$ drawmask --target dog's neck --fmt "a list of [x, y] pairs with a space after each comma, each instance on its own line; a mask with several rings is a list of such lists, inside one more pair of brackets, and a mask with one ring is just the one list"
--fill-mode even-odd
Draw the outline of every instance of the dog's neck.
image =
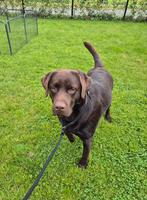
[[[88, 114], [91, 109], [91, 103], [88, 102], [91, 100], [91, 99], [88, 93], [85, 98], [84, 102], [80, 103], [81, 104], [76, 104], [74, 107], [73, 112], [70, 117], [65, 117], [59, 118], [60, 121], [63, 127], [64, 127], [68, 126], [67, 127], [65, 132], [69, 132], [76, 131], [79, 129], [80, 126], [79, 121], [79, 118], [81, 122], [82, 120], [80, 119], [83, 119], [84, 122], [88, 117], [90, 115]], [[83, 114], [86, 113], [86, 116]], [[82, 112], [85, 111], [87, 112]]]

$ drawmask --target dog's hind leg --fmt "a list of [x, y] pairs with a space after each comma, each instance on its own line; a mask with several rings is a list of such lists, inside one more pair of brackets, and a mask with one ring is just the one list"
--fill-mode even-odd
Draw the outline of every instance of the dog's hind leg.
[[112, 119], [110, 113], [110, 105], [109, 107], [106, 111], [105, 116], [104, 116], [106, 120], [110, 123], [112, 122]]

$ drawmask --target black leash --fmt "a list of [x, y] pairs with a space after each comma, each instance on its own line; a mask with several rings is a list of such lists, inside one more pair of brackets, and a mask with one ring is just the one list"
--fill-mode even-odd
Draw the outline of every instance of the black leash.
[[28, 200], [33, 191], [38, 184], [44, 173], [49, 163], [57, 150], [63, 137], [64, 133], [64, 127], [63, 127], [61, 132], [60, 137], [56, 145], [52, 151], [51, 152], [43, 166], [43, 167], [36, 179], [32, 185], [27, 192], [23, 199], [24, 200]]
[[[30, 196], [34, 190], [36, 186], [37, 186], [45, 171], [49, 163], [57, 150], [60, 144], [62, 139], [65, 132], [70, 130], [70, 128], [73, 129], [73, 126], [76, 126], [76, 124], [78, 121], [82, 116], [82, 111], [85, 109], [84, 106], [83, 106], [80, 111], [80, 113], [76, 118], [75, 120], [68, 123], [69, 124], [65, 123], [65, 125], [63, 121], [62, 122], [62, 127], [63, 125], [59, 140], [58, 141], [56, 145], [52, 151], [51, 152], [43, 166], [43, 167], [36, 179], [32, 185], [27, 192], [23, 199], [24, 200], [28, 200]], [[89, 96], [89, 95], [90, 94], [86, 95]], [[87, 97], [86, 100], [87, 102]]]

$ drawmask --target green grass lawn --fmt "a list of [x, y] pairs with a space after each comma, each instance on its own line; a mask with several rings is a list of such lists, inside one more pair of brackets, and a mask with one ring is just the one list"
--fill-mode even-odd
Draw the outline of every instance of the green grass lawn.
[[0, 174], [0, 199], [5, 200], [22, 199], [25, 193], [36, 177], [46, 159], [59, 137], [61, 127], [57, 119], [52, 115], [51, 102], [48, 98], [45, 98], [45, 93], [40, 80], [43, 75], [50, 71], [61, 68], [74, 69], [78, 69], [87, 72], [93, 64], [92, 58], [83, 45], [83, 41], [89, 41], [96, 47], [107, 70], [113, 75], [114, 81], [113, 101], [111, 110], [113, 119], [111, 125], [102, 119], [98, 128], [94, 136], [92, 149], [88, 168], [85, 170], [80, 169], [75, 165], [82, 152], [82, 142], [77, 138], [74, 144], [70, 144], [65, 136], [58, 151], [48, 167], [43, 178], [33, 193], [31, 199], [34, 200], [106, 200], [110, 199], [117, 200], [147, 200], [147, 130], [146, 126], [147, 98], [147, 26], [143, 23], [106, 22], [95, 21], [47, 20], [39, 19], [39, 35], [33, 39], [30, 43], [24, 46], [19, 52], [12, 56], [0, 55], [0, 110], [1, 114], [0, 123], [0, 143], [1, 151]]

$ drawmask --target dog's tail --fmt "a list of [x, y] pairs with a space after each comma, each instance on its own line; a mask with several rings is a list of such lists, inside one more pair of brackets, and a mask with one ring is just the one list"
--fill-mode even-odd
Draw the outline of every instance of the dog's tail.
[[92, 46], [90, 43], [86, 42], [84, 42], [85, 47], [87, 48], [92, 55], [94, 59], [95, 64], [95, 68], [98, 67], [103, 67], [103, 65], [100, 60], [99, 56], [96, 51]]

